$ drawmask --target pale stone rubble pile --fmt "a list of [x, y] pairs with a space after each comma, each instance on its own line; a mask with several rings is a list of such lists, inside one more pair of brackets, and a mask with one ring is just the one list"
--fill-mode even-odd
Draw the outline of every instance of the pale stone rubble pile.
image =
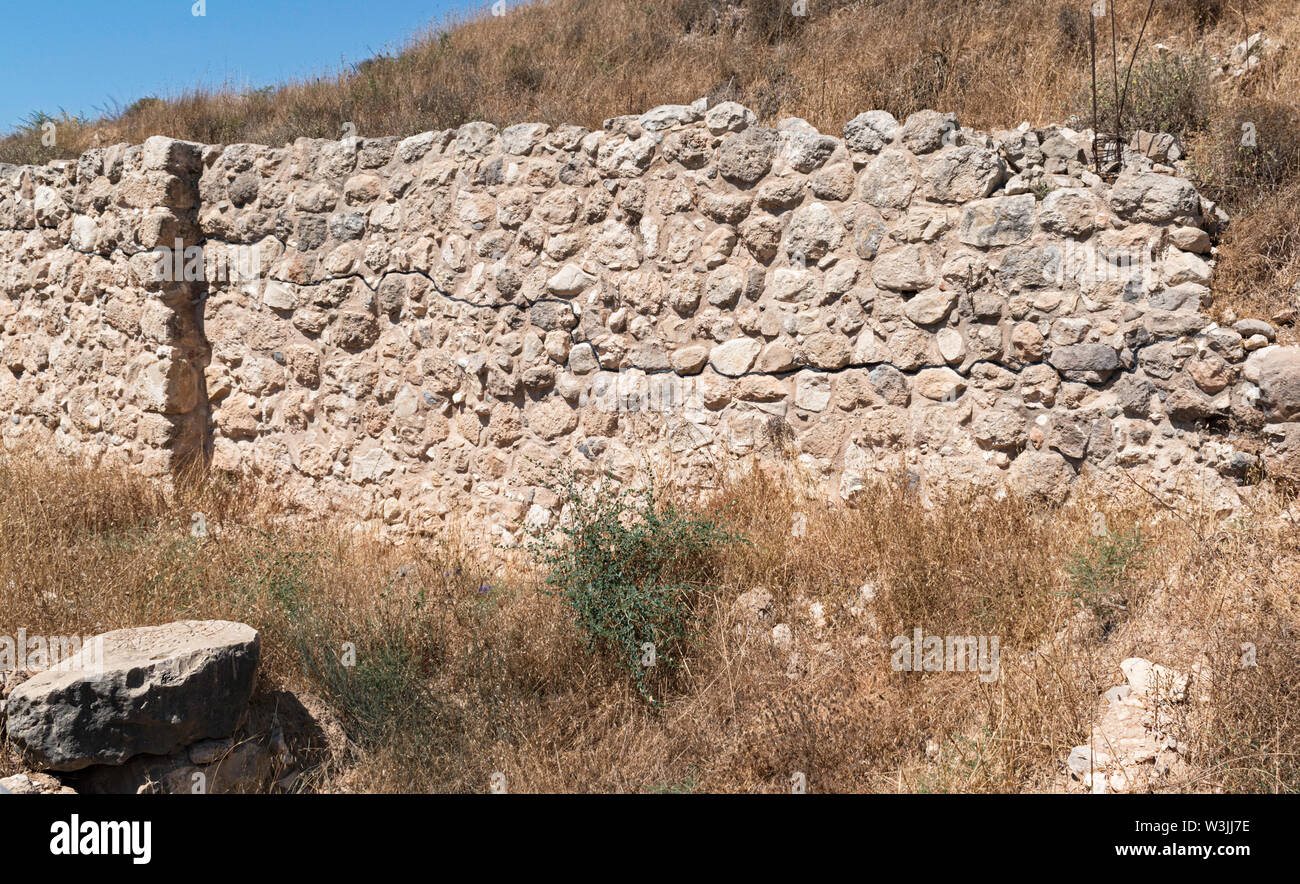
[[1189, 716], [1184, 709], [1191, 698], [1192, 677], [1143, 658], [1127, 658], [1120, 665], [1127, 682], [1109, 689], [1099, 701], [1098, 717], [1088, 743], [1073, 748], [1064, 763], [1071, 779], [1095, 794], [1156, 791], [1162, 784], [1186, 775], [1190, 769], [1185, 759], [1189, 736]]
[[[386, 523], [393, 532], [431, 532], [456, 513], [508, 541], [518, 538], [519, 521], [553, 519], [557, 500], [537, 482], [538, 467], [562, 462], [627, 481], [648, 463], [700, 488], [741, 457], [794, 458], [833, 494], [848, 498], [872, 479], [907, 471], [928, 495], [953, 487], [1061, 498], [1081, 473], [1108, 484], [1130, 471], [1154, 491], [1190, 495], [1230, 512], [1260, 475], [1300, 475], [1300, 355], [1260, 319], [1219, 326], [1207, 315], [1219, 212], [1169, 166], [1168, 145], [1137, 144], [1122, 175], [1108, 183], [1090, 171], [1090, 134], [1059, 128], [976, 133], [948, 114], [921, 111], [901, 122], [879, 110], [855, 116], [837, 139], [793, 118], [768, 129], [740, 104], [699, 102], [608, 120], [603, 129], [477, 123], [406, 138], [301, 139], [286, 147], [193, 145], [165, 140], [91, 151], [74, 165], [0, 169], [0, 423], [6, 441], [46, 433], [63, 446], [148, 464], [177, 448], [209, 451], [216, 467], [270, 477], [306, 506]], [[175, 239], [204, 246], [205, 260], [228, 274], [196, 285], [196, 311], [155, 296], [139, 275], [151, 248]]]

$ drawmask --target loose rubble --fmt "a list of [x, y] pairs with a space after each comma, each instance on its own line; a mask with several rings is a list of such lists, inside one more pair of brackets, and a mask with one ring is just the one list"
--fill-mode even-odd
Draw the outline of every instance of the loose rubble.
[[1142, 658], [1129, 658], [1120, 663], [1127, 682], [1107, 690], [1100, 701], [1098, 719], [1092, 730], [1089, 743], [1074, 747], [1064, 762], [1070, 777], [1085, 789], [1097, 794], [1156, 791], [1161, 781], [1186, 773], [1188, 767], [1184, 759], [1188, 735], [1184, 731], [1186, 716], [1179, 714], [1179, 707], [1188, 700], [1190, 677]]

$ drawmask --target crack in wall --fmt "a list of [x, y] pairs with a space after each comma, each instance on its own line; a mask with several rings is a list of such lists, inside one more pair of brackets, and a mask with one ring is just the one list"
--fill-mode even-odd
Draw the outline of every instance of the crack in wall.
[[[955, 363], [924, 363], [912, 368], [904, 368], [889, 360], [854, 362], [835, 368], [824, 368], [809, 364], [781, 371], [748, 370], [739, 374], [726, 374], [717, 369], [711, 361], [705, 364], [722, 377], [737, 379], [748, 377], [770, 377], [783, 379], [805, 372], [834, 375], [852, 370], [871, 369], [888, 366], [911, 378], [925, 370], [948, 369], [967, 379], [977, 365], [991, 365], [1018, 376], [1029, 368], [1046, 365], [1060, 372], [1048, 359], [1007, 363], [991, 357], [982, 357], [969, 362]], [[373, 285], [365, 274], [354, 273], [328, 276], [318, 281], [300, 283], [274, 276], [267, 276], [265, 281], [292, 285], [299, 288], [311, 288], [345, 280], [360, 280], [372, 294], [377, 294], [384, 280], [391, 276], [416, 276], [429, 281], [435, 294], [447, 301], [478, 309], [500, 311], [510, 307], [525, 310], [539, 304], [549, 303], [574, 308], [576, 301], [555, 297], [541, 297], [521, 302], [478, 303], [446, 293], [428, 272], [418, 269], [385, 272], [378, 275]], [[1203, 331], [1193, 335], [1155, 336], [1135, 346], [1128, 346], [1133, 355], [1133, 367], [1100, 371], [1099, 374], [1134, 374], [1140, 353], [1149, 347], [1164, 343], [1205, 339], [1207, 335]], [[585, 337], [574, 337], [576, 327], [567, 330], [572, 344], [591, 344], [600, 371], [638, 370], [648, 375], [672, 374], [684, 378], [697, 376], [700, 372], [686, 373], [670, 368], [647, 368], [633, 364], [617, 369], [607, 369], [599, 363], [599, 355], [592, 341]], [[291, 312], [268, 308], [278, 313]], [[750, 340], [762, 340], [746, 335]]]

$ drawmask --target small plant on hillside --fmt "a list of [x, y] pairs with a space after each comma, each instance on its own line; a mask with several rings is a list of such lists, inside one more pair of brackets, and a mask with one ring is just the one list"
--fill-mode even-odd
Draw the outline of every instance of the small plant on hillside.
[[435, 626], [425, 614], [421, 595], [386, 589], [381, 592], [363, 619], [341, 619], [337, 612], [315, 603], [303, 604], [296, 610], [292, 633], [305, 672], [341, 717], [350, 738], [363, 747], [372, 748], [390, 743], [398, 733], [409, 735], [434, 732], [442, 708], [432, 688], [433, 667], [442, 650]]
[[1067, 5], [1058, 9], [1056, 23], [1062, 49], [1071, 54], [1085, 54], [1089, 47], [1089, 12], [1087, 8], [1076, 5]]
[[79, 134], [90, 125], [86, 118], [62, 112], [57, 116], [41, 112], [33, 112], [6, 137], [5, 163], [41, 165], [66, 155], [68, 143], [77, 143]]
[[644, 790], [650, 794], [693, 794], [700, 785], [698, 771], [692, 766], [687, 772], [684, 779], [679, 782], [662, 783], [649, 786]]
[[145, 96], [133, 102], [120, 112], [123, 117], [140, 114], [151, 108], [157, 107], [163, 103], [163, 100], [155, 96]]
[[1140, 565], [1145, 547], [1138, 526], [1130, 531], [1119, 535], [1107, 532], [1088, 538], [1088, 549], [1074, 552], [1065, 567], [1070, 580], [1066, 595], [1094, 614], [1104, 623], [1113, 622], [1117, 613], [1125, 610], [1128, 602], [1127, 580]]
[[[1184, 136], [1204, 129], [1209, 121], [1214, 102], [1213, 84], [1210, 66], [1201, 58], [1170, 56], [1137, 62], [1133, 68], [1125, 90], [1125, 73], [1120, 71], [1121, 114], [1119, 122], [1125, 137], [1137, 130], [1168, 133]], [[1099, 88], [1097, 98], [1097, 124], [1100, 131], [1111, 131], [1115, 128], [1117, 103], [1114, 89]], [[1074, 110], [1080, 119], [1092, 124], [1091, 90], [1076, 97]]]
[[1227, 207], [1231, 212], [1243, 215], [1256, 209], [1267, 197], [1300, 181], [1300, 109], [1278, 102], [1251, 102], [1216, 120], [1209, 128], [1193, 154], [1193, 163], [1199, 184], [1209, 196]]
[[1230, 306], [1239, 313], [1272, 316], [1277, 311], [1294, 306], [1294, 288], [1300, 279], [1300, 110], [1281, 102], [1257, 101], [1239, 107], [1215, 121], [1193, 147], [1191, 158], [1196, 182], [1202, 193], [1222, 206], [1233, 219], [1222, 239], [1215, 277], [1216, 305]]
[[558, 595], [574, 616], [575, 622], [591, 650], [608, 655], [614, 665], [628, 671], [642, 697], [653, 703], [649, 687], [651, 671], [658, 666], [673, 667], [679, 663], [695, 622], [694, 601], [713, 575], [712, 553], [741, 539], [723, 529], [715, 519], [681, 510], [658, 494], [653, 484], [643, 490], [631, 490], [604, 483], [591, 490], [582, 486], [574, 475], [549, 473], [546, 486], [559, 495], [565, 509], [559, 527], [530, 526], [527, 547], [533, 558], [548, 571], [545, 592]]
[[257, 532], [261, 543], [252, 547], [251, 553], [245, 553], [245, 567], [235, 589], [244, 598], [265, 599], [281, 607], [292, 616], [298, 611], [311, 590], [308, 570], [316, 556], [311, 552], [282, 549], [273, 545], [277, 540], [269, 532]]
[[1224, 15], [1228, 0], [1160, 0], [1161, 11], [1190, 13], [1192, 21], [1198, 32], [1202, 32], [1218, 23]]

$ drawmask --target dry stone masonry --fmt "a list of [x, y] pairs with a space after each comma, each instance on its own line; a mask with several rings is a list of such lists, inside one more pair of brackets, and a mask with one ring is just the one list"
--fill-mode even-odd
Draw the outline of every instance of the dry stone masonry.
[[79, 451], [129, 462], [154, 475], [166, 473], [201, 454], [207, 420], [202, 378], [207, 349], [201, 333], [201, 282], [158, 279], [155, 249], [183, 242], [196, 247], [197, 176], [201, 160], [198, 146], [156, 137], [143, 146], [91, 151], [74, 163], [62, 162], [43, 167], [0, 167], [0, 395], [6, 443], [36, 434], [64, 453]]
[[933, 110], [899, 121], [879, 110], [855, 116], [836, 139], [795, 118], [768, 129], [740, 104], [699, 102], [606, 121], [604, 129], [475, 123], [407, 138], [301, 139], [286, 147], [197, 145], [162, 138], [90, 151], [75, 163], [0, 168], [0, 408], [6, 445], [31, 440], [164, 472], [200, 455], [219, 468], [268, 478], [309, 509], [386, 523], [398, 532], [434, 532], [453, 513], [467, 515], [500, 540], [517, 537], [520, 519], [552, 519], [556, 499], [538, 485], [538, 467], [560, 462], [627, 481], [647, 465], [700, 488], [743, 458], [792, 458], [845, 499], [874, 478], [905, 473], [928, 494], [955, 487], [1060, 499], [1081, 473], [1111, 483], [1130, 473], [1155, 492], [1189, 495], [1230, 511], [1261, 474], [1297, 479], [1300, 450], [1300, 352], [1274, 344], [1274, 328], [1255, 319], [1220, 327], [1207, 314], [1213, 268], [1211, 237], [1222, 215], [1172, 169], [1136, 152], [1113, 182], [1091, 173], [1088, 134], [1057, 128], [978, 133]]

